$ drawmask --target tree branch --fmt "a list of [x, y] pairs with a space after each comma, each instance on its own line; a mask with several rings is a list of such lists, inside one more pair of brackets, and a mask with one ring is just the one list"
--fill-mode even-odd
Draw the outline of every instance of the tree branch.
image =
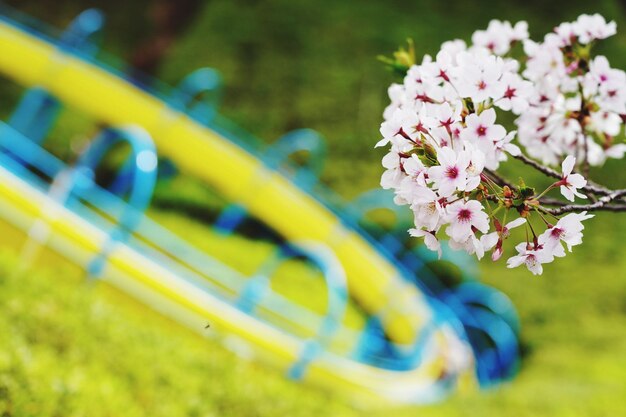
[[527, 157], [521, 153], [513, 157], [532, 167], [538, 171], [550, 177], [558, 179], [562, 179], [562, 175], [556, 171], [546, 166], [542, 165], [534, 160]]
[[596, 190], [596, 194], [604, 195], [608, 195], [613, 191], [589, 179], [587, 179], [587, 187], [591, 187]]
[[[560, 180], [562, 177], [561, 173], [541, 164], [534, 160], [520, 153], [520, 154], [513, 157], [528, 165], [532, 167], [543, 174]], [[587, 180], [587, 185], [581, 189], [586, 193], [590, 193], [595, 195], [608, 196], [615, 191], [609, 189], [590, 180]]]
[[551, 206], [567, 206], [569, 203], [558, 199], [546, 197], [539, 198], [539, 202], [542, 204], [540, 205]]
[[609, 211], [626, 211], [626, 204], [610, 205], [610, 203], [626, 194], [626, 189], [612, 191], [611, 194], [600, 197], [595, 203], [584, 205], [578, 205], [574, 204], [568, 205], [564, 205], [558, 208], [550, 209], [545, 209], [546, 212], [556, 216], [561, 214], [573, 212], [592, 211], [602, 210]]

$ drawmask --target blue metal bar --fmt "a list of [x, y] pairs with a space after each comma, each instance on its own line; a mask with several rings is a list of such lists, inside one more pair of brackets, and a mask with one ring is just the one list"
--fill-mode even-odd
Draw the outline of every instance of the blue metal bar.
[[57, 43], [60, 49], [74, 53], [79, 53], [84, 56], [92, 57], [98, 52], [98, 41], [105, 22], [105, 18], [103, 14], [100, 10], [92, 8], [82, 12], [72, 21], [61, 35]]
[[16, 108], [10, 117], [8, 123], [14, 128], [36, 143], [41, 143], [50, 129], [52, 125], [58, 116], [60, 109], [60, 104], [58, 100], [47, 93], [47, 91], [39, 87], [35, 87], [26, 91]]
[[[108, 254], [117, 242], [124, 241], [128, 235], [136, 228], [140, 221], [144, 211], [149, 205], [156, 182], [157, 172], [157, 161], [156, 150], [149, 134], [141, 128], [134, 126], [116, 129], [107, 129], [102, 131], [79, 158], [74, 169], [76, 173], [80, 171], [82, 176], [95, 177], [95, 169], [109, 150], [118, 143], [124, 142], [130, 145], [131, 151], [128, 160], [132, 162], [133, 171], [128, 183], [129, 193], [127, 209], [120, 214], [118, 220], [119, 227], [109, 232], [109, 238], [99, 255], [93, 260], [88, 269], [91, 276], [99, 276], [105, 264]], [[69, 187], [73, 188], [81, 185], [77, 178]], [[93, 181], [90, 185], [94, 185]]]
[[221, 78], [219, 74], [215, 69], [209, 68], [201, 68], [194, 71], [185, 77], [172, 92], [170, 104], [174, 108], [187, 114], [202, 124], [207, 125], [211, 122], [216, 114], [221, 95]]
[[501, 292], [478, 282], [468, 282], [462, 284], [455, 288], [455, 294], [465, 305], [478, 305], [488, 309], [502, 318], [517, 335], [520, 331], [520, 321], [513, 304], [509, 298]]
[[291, 378], [300, 379], [311, 362], [330, 342], [333, 336], [340, 326], [346, 311], [348, 298], [346, 278], [343, 269], [330, 250], [321, 244], [303, 241], [304, 242], [291, 242], [280, 247], [260, 267], [242, 290], [237, 305], [248, 314], [254, 314], [255, 307], [269, 290], [271, 278], [276, 269], [284, 262], [294, 257], [303, 256], [314, 263], [321, 271], [326, 282], [327, 292], [327, 311], [314, 337], [306, 342], [299, 357], [289, 370], [288, 374]]
[[276, 170], [282, 167], [293, 167], [294, 164], [288, 162], [288, 158], [298, 152], [308, 152], [308, 157], [306, 163], [302, 167], [298, 167], [291, 177], [293, 182], [305, 189], [310, 189], [318, 180], [323, 168], [326, 155], [326, 148], [324, 140], [316, 131], [309, 129], [297, 129], [286, 134], [281, 137], [274, 143], [267, 148], [263, 154], [263, 159], [268, 167]]
[[339, 328], [345, 314], [348, 300], [347, 282], [344, 270], [330, 249], [318, 243], [308, 242], [291, 242], [290, 248], [307, 256], [322, 270], [326, 282], [327, 292], [327, 312], [315, 338], [308, 340], [301, 351], [301, 355], [288, 371], [288, 375], [294, 379], [301, 379], [306, 371], [307, 367], [315, 358], [330, 342], [333, 336]]
[[[454, 288], [450, 288], [431, 272], [426, 263], [439, 261], [437, 254], [420, 246], [412, 250], [406, 247], [407, 239], [401, 240], [400, 236], [406, 236], [406, 229], [411, 225], [401, 221], [409, 211], [393, 203], [393, 195], [385, 190], [372, 190], [361, 195], [346, 207], [346, 213], [354, 218], [356, 223], [360, 223], [369, 212], [380, 209], [389, 210], [394, 214], [396, 221], [389, 232], [378, 231], [377, 243], [393, 256], [401, 259], [402, 263], [414, 272], [416, 278], [427, 287], [426, 294], [433, 294], [430, 304], [435, 307], [438, 317], [444, 317], [454, 311], [453, 315], [461, 318], [462, 328], [460, 334], [466, 329], [471, 332], [479, 332], [489, 335], [489, 342], [500, 337], [505, 338], [504, 347], [486, 348], [484, 338], [469, 338], [477, 355], [482, 355], [477, 362], [477, 372], [483, 384], [491, 384], [496, 379], [510, 373], [516, 362], [511, 358], [516, 357], [510, 347], [513, 342], [505, 336], [511, 332], [517, 334], [519, 326], [519, 321], [512, 305], [506, 296], [496, 290], [474, 282], [469, 265], [475, 265], [466, 254], [453, 251], [442, 242], [442, 260], [450, 262], [460, 267], [462, 284]], [[380, 330], [373, 325], [378, 321], [374, 319], [364, 333], [355, 353], [357, 357], [373, 352], [367, 345], [371, 344], [385, 352], [385, 356], [397, 356], [403, 359], [394, 366], [412, 366], [419, 358], [419, 343], [414, 344], [414, 350], [396, 353], [375, 340], [381, 337]], [[505, 360], [494, 361], [502, 354], [507, 355]], [[500, 336], [493, 331], [497, 328], [506, 335]], [[478, 309], [490, 308], [490, 315]]]
[[519, 359], [519, 348], [517, 336], [503, 319], [499, 316], [487, 310], [477, 307], [470, 307], [469, 309], [473, 317], [480, 325], [474, 329], [483, 334], [486, 339], [481, 343], [473, 343], [474, 353], [477, 360], [481, 365], [477, 367], [479, 379], [482, 386], [487, 386], [492, 385], [498, 381], [509, 378], [516, 372]]
[[[26, 92], [9, 119], [9, 124], [30, 139], [37, 143], [41, 143], [57, 118], [61, 108], [60, 102], [41, 87], [33, 87]], [[68, 26], [66, 30], [61, 34], [57, 44], [58, 50], [79, 54], [83, 57], [91, 57], [97, 52], [98, 48], [97, 44], [93, 42], [99, 35], [104, 23], [104, 15], [96, 9], [88, 9], [79, 14]]]

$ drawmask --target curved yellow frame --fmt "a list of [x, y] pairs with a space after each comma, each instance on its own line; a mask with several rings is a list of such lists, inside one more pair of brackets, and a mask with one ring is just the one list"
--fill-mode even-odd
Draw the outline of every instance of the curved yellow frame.
[[[109, 253], [107, 265], [101, 278], [198, 332], [208, 320], [212, 325], [211, 332], [226, 335], [225, 345], [241, 350], [251, 344], [254, 348], [243, 351], [269, 362], [285, 371], [297, 360], [305, 346], [306, 341], [286, 333], [242, 312], [235, 307], [198, 288], [124, 244], [118, 244]], [[368, 365], [325, 351], [310, 363], [304, 375], [306, 381], [331, 387], [357, 400], [370, 402], [374, 400], [401, 403], [423, 403], [439, 399], [449, 387], [436, 386], [439, 379], [446, 375], [452, 349], [449, 336], [439, 330], [428, 342], [419, 367], [410, 371], [391, 371]], [[108, 239], [107, 234], [24, 181], [0, 166], [0, 217], [10, 222], [15, 227], [29, 234], [31, 239], [50, 248], [85, 268]], [[470, 367], [457, 381], [463, 389], [477, 386]]]
[[[419, 291], [402, 280], [394, 266], [359, 235], [343, 226], [335, 215], [278, 173], [267, 169], [261, 162], [225, 138], [169, 107], [162, 101], [98, 66], [57, 50], [54, 45], [8, 23], [0, 21], [0, 72], [27, 86], [42, 86], [66, 103], [112, 125], [137, 124], [146, 129], [153, 137], [160, 153], [169, 157], [185, 172], [200, 178], [215, 187], [228, 198], [246, 205], [249, 211], [289, 239], [322, 241], [333, 249], [346, 271], [351, 292], [370, 313], [379, 315], [389, 335], [398, 343], [412, 343], [433, 314]], [[208, 319], [219, 335], [221, 329], [227, 330], [226, 345], [235, 346], [243, 340], [256, 348], [251, 351], [286, 371], [300, 355], [306, 342], [243, 313], [229, 304], [191, 285], [173, 273], [125, 245], [119, 244], [110, 253], [103, 279], [196, 329], [201, 329]], [[430, 339], [419, 367], [411, 371], [388, 371], [324, 351], [307, 368], [304, 379], [326, 385], [360, 398], [415, 403], [435, 400], [443, 392], [433, 388], [441, 376], [447, 374], [451, 351], [449, 334], [440, 329]], [[44, 243], [84, 267], [98, 253], [107, 238], [103, 232], [0, 166], [0, 216], [27, 233], [36, 224], [47, 231]], [[476, 383], [470, 367], [459, 381], [472, 388]]]
[[413, 286], [403, 281], [394, 266], [359, 235], [343, 226], [336, 216], [313, 198], [299, 189], [277, 172], [266, 169], [260, 161], [217, 133], [201, 125], [183, 114], [168, 107], [164, 102], [94, 64], [58, 50], [54, 45], [8, 23], [0, 21], [0, 72], [27, 86], [41, 86], [66, 103], [112, 125], [138, 124], [152, 135], [160, 154], [168, 156], [184, 171], [206, 181], [228, 198], [246, 205], [251, 213], [288, 238], [296, 240], [306, 239], [324, 242], [333, 249], [346, 271], [351, 293], [369, 313], [379, 315], [387, 332], [395, 342], [410, 344], [417, 338], [424, 324], [431, 320], [431, 311], [420, 292]]

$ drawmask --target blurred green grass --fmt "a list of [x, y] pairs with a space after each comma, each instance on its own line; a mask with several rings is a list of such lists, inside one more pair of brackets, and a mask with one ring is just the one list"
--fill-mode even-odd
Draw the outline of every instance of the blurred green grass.
[[17, 262], [14, 255], [4, 250], [0, 252], [0, 332], [3, 336], [0, 346], [0, 415], [5, 416], [176, 416], [243, 416], [293, 414], [294, 403], [306, 409], [301, 415], [317, 416], [326, 412], [341, 413], [346, 407], [338, 402], [329, 405], [328, 394], [289, 383], [283, 376], [268, 368], [243, 361], [223, 348], [214, 340], [204, 339], [157, 315], [119, 293], [102, 286], [77, 285], [82, 276], [63, 263], [23, 274], [15, 273]]
[[[458, 36], [467, 39], [474, 29], [485, 26], [490, 19], [528, 20], [535, 38], [563, 20], [575, 18], [581, 12], [598, 12], [618, 22], [618, 34], [601, 49], [616, 67], [626, 68], [626, 16], [623, 4], [615, 0], [587, 1], [433, 2], [349, 2], [272, 0], [268, 1], [210, 1], [171, 52], [159, 75], [172, 84], [197, 67], [212, 66], [223, 72], [226, 87], [222, 113], [269, 142], [291, 128], [311, 127], [329, 139], [329, 155], [323, 179], [346, 198], [378, 185], [380, 152], [372, 149], [386, 101], [385, 89], [392, 79], [375, 60], [376, 55], [389, 52], [408, 37], [415, 38], [419, 54], [435, 52], [441, 42]], [[0, 343], [0, 412], [7, 416], [40, 415], [321, 415], [364, 415], [339, 397], [284, 380], [276, 371], [237, 360], [214, 342], [202, 340], [116, 294], [78, 284], [77, 271], [65, 271], [53, 260], [28, 275], [12, 276], [17, 260], [5, 253], [0, 261], [0, 335], [5, 335]], [[372, 411], [371, 415], [478, 416], [626, 416], [626, 257], [626, 220], [621, 215], [602, 213], [588, 223], [584, 246], [575, 248], [575, 254], [548, 266], [543, 277], [535, 278], [523, 270], [507, 270], [503, 264], [481, 263], [482, 279], [509, 294], [518, 308], [522, 319], [525, 356], [519, 376], [500, 388], [453, 398], [433, 407]], [[14, 4], [54, 25], [61, 26], [82, 8], [96, 4], [110, 13], [109, 26], [104, 41], [104, 48], [126, 58], [151, 25], [144, 13], [149, 2], [96, 2], [61, 0], [53, 10], [40, 1], [22, 0]], [[626, 184], [624, 164], [614, 161], [593, 173], [596, 178], [613, 186]], [[87, 121], [70, 118], [58, 129], [58, 136], [86, 128]], [[19, 91], [3, 82], [1, 95], [16, 98]], [[173, 188], [161, 190], [164, 200], [176, 198]], [[514, 179], [521, 167], [512, 163], [508, 172]], [[59, 144], [58, 155], [72, 154]]]

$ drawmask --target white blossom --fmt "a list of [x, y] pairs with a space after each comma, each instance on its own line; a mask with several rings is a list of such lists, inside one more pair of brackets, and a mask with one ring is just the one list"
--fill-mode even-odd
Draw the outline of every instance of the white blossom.
[[438, 257], [441, 258], [442, 254], [442, 251], [440, 243], [436, 236], [434, 232], [414, 228], [409, 230], [409, 234], [414, 237], [424, 237], [424, 242], [427, 248], [433, 251], [438, 253]]
[[514, 268], [519, 266], [525, 264], [529, 271], [530, 271], [535, 275], [540, 275], [543, 271], [543, 264], [553, 262], [554, 256], [542, 248], [535, 249], [523, 241], [514, 248], [518, 251], [518, 255], [512, 257], [507, 260], [507, 268]]
[[497, 261], [503, 254], [503, 241], [508, 238], [511, 230], [526, 223], [526, 219], [521, 217], [508, 223], [503, 227], [501, 229], [491, 233], [483, 235], [481, 238], [481, 242], [483, 245], [485, 251], [494, 249], [492, 253], [492, 260]]
[[504, 21], [492, 20], [485, 31], [480, 30], [475, 32], [472, 36], [472, 41], [474, 45], [484, 47], [488, 49], [497, 55], [504, 55], [510, 50], [511, 46], [514, 42], [523, 40], [528, 38], [528, 26], [526, 22], [519, 22], [513, 27], [510, 22]]
[[428, 171], [429, 179], [434, 182], [434, 186], [442, 197], [448, 197], [452, 195], [457, 191], [465, 191], [467, 180], [467, 169], [470, 163], [470, 156], [467, 152], [462, 151], [457, 154], [454, 150], [448, 147], [441, 147], [437, 154], [437, 158], [440, 165], [431, 167]]
[[567, 245], [569, 251], [572, 252], [572, 247], [581, 244], [583, 235], [582, 231], [584, 228], [582, 221], [592, 218], [594, 215], [588, 215], [586, 211], [581, 213], [571, 213], [562, 218], [553, 226], [547, 229], [543, 234], [539, 236], [539, 244], [543, 245], [544, 247], [552, 249], [557, 246], [561, 246], [561, 241]]
[[616, 33], [616, 23], [613, 21], [607, 23], [603, 16], [597, 14], [592, 15], [581, 15], [573, 25], [574, 32], [578, 37], [578, 41], [583, 44], [586, 44], [595, 40], [604, 39], [613, 35]]
[[[543, 195], [558, 187], [565, 199], [587, 198], [579, 191], [588, 184], [584, 176], [573, 172], [577, 157], [580, 165], [600, 166], [609, 158], [624, 158], [626, 145], [621, 138], [626, 117], [626, 72], [611, 67], [606, 57], [592, 54], [595, 42], [615, 34], [617, 25], [596, 14], [580, 16], [576, 21], [562, 23], [540, 41], [529, 40], [527, 22], [491, 21], [486, 29], [477, 31], [472, 36], [472, 45], [460, 40], [446, 41], [435, 55], [427, 55], [408, 69], [402, 83], [391, 85], [388, 90], [390, 102], [384, 111], [380, 132], [382, 138], [375, 146], [389, 148], [382, 162], [385, 170], [381, 178], [381, 187], [394, 191], [396, 204], [409, 206], [413, 213], [415, 227], [409, 230], [411, 236], [422, 238], [428, 248], [441, 253], [440, 241], [444, 232], [450, 239], [449, 246], [481, 257], [490, 250], [494, 262], [503, 256], [510, 229], [529, 223], [530, 236], [516, 246], [517, 254], [506, 261], [509, 268], [525, 264], [535, 275], [541, 273], [543, 264], [565, 255], [563, 243], [570, 249], [582, 241], [582, 221], [592, 217], [585, 213], [565, 215], [552, 226], [539, 216], [532, 210], [543, 203]], [[521, 182], [508, 187], [494, 183], [501, 165], [510, 155], [519, 157], [526, 155], [554, 168], [561, 164], [562, 177], [541, 193]], [[523, 45], [524, 60], [518, 61], [509, 53], [516, 42]], [[512, 130], [503, 123], [503, 112], [516, 116]], [[498, 217], [511, 220], [502, 226]]]
[[472, 200], [466, 202], [460, 201], [450, 205], [447, 209], [449, 225], [445, 232], [455, 241], [460, 243], [465, 241], [474, 234], [474, 228], [485, 234], [489, 229], [489, 219], [482, 205], [477, 201]]
[[562, 162], [562, 180], [559, 182], [561, 193], [564, 197], [570, 201], [574, 201], [576, 195], [578, 198], [588, 198], [583, 194], [578, 192], [577, 190], [585, 186], [587, 182], [581, 174], [571, 174], [576, 160], [573, 156], [569, 156]]

